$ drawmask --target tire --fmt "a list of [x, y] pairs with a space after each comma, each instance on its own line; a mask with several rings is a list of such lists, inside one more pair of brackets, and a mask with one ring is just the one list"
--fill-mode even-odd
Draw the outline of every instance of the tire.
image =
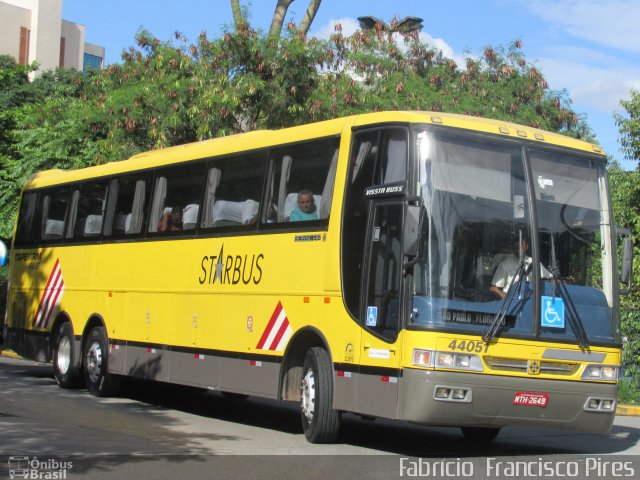
[[327, 352], [322, 348], [314, 347], [307, 351], [303, 368], [301, 387], [301, 419], [305, 436], [310, 443], [330, 443], [335, 441], [339, 433], [340, 421], [340, 413], [332, 408], [333, 392], [333, 369]]
[[86, 387], [91, 394], [95, 396], [102, 397], [110, 396], [116, 393], [120, 383], [120, 377], [108, 373], [108, 346], [106, 333], [104, 327], [94, 327], [88, 334], [83, 352], [83, 370]]
[[500, 432], [500, 427], [461, 427], [461, 431], [466, 439], [475, 442], [491, 442], [497, 437]]
[[53, 350], [53, 367], [55, 380], [61, 388], [72, 388], [80, 386], [81, 382], [80, 371], [76, 364], [75, 350], [74, 346], [75, 340], [72, 327], [69, 322], [65, 322], [59, 328], [54, 339]]

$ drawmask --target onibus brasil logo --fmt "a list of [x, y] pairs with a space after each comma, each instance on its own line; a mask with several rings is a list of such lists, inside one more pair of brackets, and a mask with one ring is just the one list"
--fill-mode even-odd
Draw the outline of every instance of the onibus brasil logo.
[[62, 461], [54, 458], [40, 459], [36, 457], [20, 456], [10, 456], [8, 460], [9, 474], [10, 479], [56, 480], [62, 480], [67, 479], [67, 472], [73, 468], [73, 462], [69, 461]]

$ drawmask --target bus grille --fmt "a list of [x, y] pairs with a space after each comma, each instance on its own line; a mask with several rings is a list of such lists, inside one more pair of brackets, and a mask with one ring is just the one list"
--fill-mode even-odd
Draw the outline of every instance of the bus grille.
[[[527, 373], [527, 365], [528, 361], [525, 359], [485, 356], [484, 360], [488, 367], [494, 370]], [[540, 361], [540, 374], [570, 376], [576, 373], [580, 367], [580, 363], [568, 363], [545, 361]]]

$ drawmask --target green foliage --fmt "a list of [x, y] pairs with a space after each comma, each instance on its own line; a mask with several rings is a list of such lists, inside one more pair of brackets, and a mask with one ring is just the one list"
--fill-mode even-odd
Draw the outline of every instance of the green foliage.
[[636, 383], [631, 379], [626, 378], [621, 380], [619, 384], [618, 399], [619, 403], [636, 403], [640, 402], [640, 389]]
[[[621, 146], [626, 158], [632, 160], [640, 162], [640, 92], [636, 90], [632, 89], [630, 93], [632, 98], [629, 100], [621, 100], [620, 104], [624, 107], [627, 112], [628, 118], [618, 113], [614, 114], [616, 122], [619, 127], [620, 139]], [[640, 168], [639, 162], [638, 168]]]
[[640, 230], [640, 171], [631, 172], [622, 170], [619, 165], [615, 164], [609, 168], [609, 174], [612, 196], [612, 204], [614, 211], [616, 225], [637, 233], [634, 239], [634, 250], [633, 287], [631, 294], [621, 297], [621, 325], [624, 342], [623, 363], [626, 367], [626, 375], [630, 377], [632, 382], [640, 388], [640, 292], [637, 287], [640, 283], [640, 240], [637, 235]]

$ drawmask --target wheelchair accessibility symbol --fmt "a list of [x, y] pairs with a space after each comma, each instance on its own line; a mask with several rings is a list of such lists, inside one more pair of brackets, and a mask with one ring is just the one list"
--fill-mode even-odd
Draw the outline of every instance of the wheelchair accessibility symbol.
[[541, 327], [558, 328], [565, 328], [565, 321], [564, 302], [562, 298], [543, 296], [541, 298]]
[[373, 306], [367, 306], [367, 311], [366, 326], [373, 327], [377, 326], [377, 316], [378, 314], [377, 307]]

